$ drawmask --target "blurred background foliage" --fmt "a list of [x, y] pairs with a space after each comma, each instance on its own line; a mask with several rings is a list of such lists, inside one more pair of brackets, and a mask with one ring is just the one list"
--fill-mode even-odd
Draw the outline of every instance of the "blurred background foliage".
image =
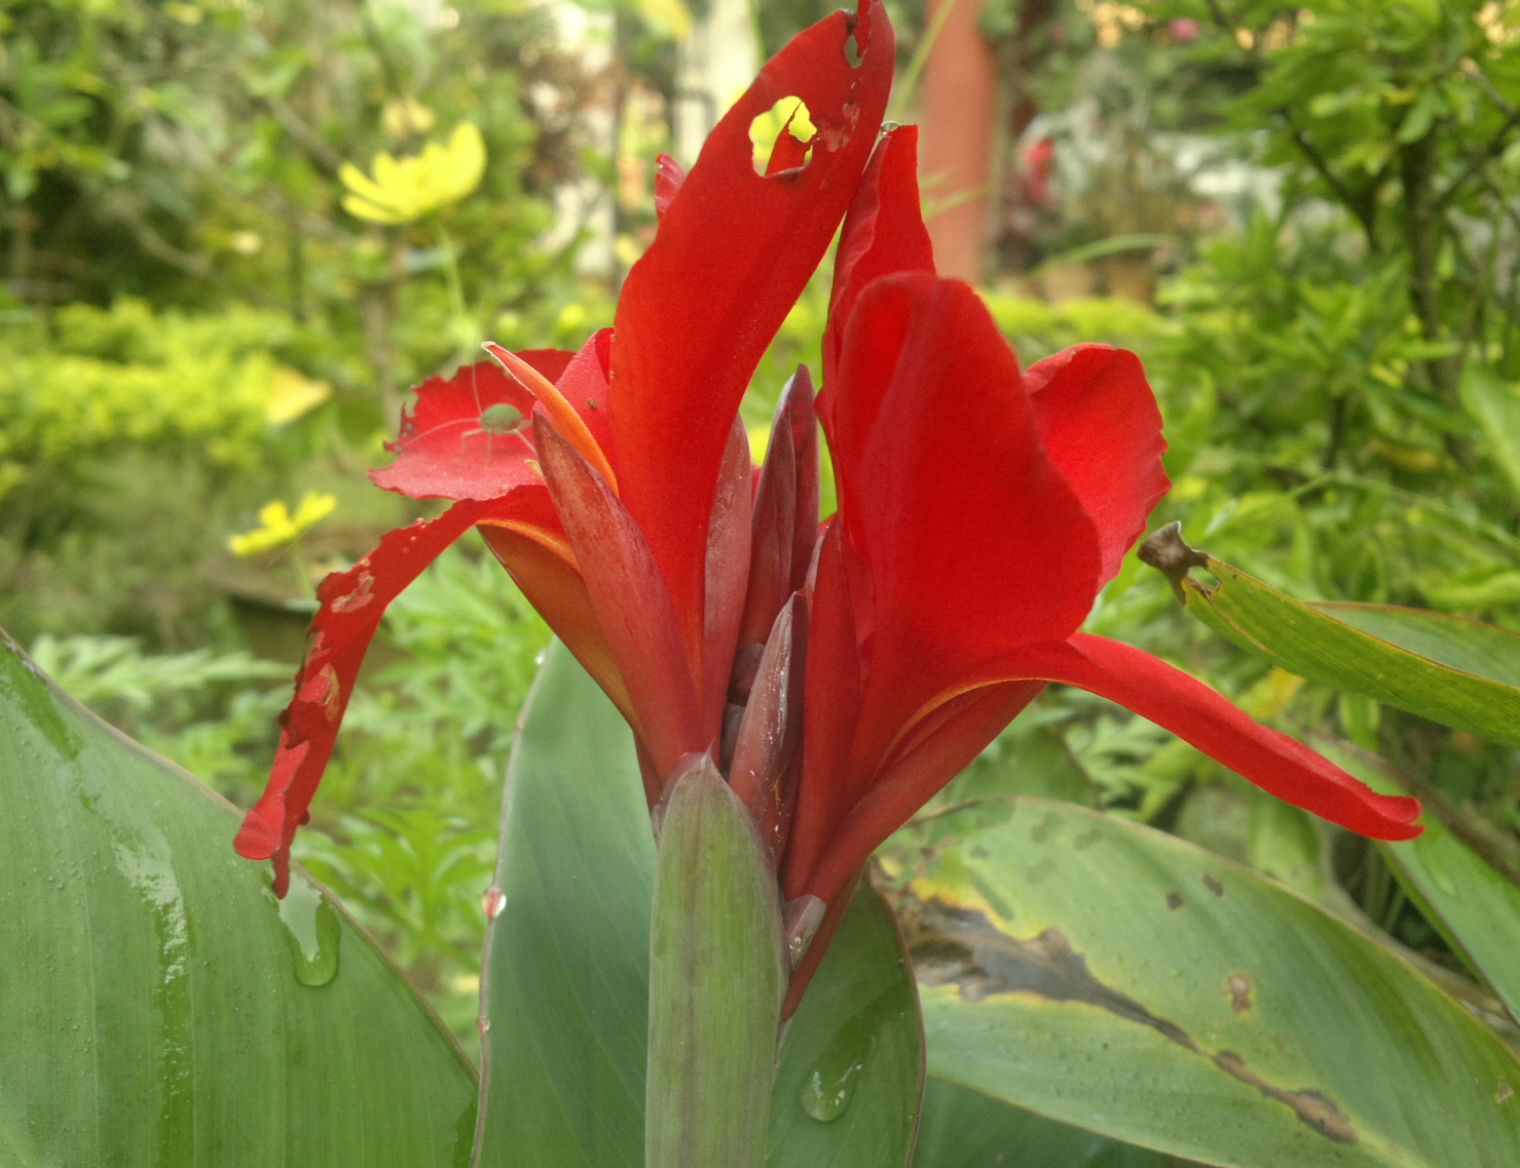
[[[676, 142], [686, 57], [719, 0], [368, 0], [313, 6], [283, 0], [12, 0], [0, 20], [0, 620], [71, 690], [244, 806], [259, 792], [317, 580], [417, 510], [368, 486], [409, 385], [473, 357], [482, 338], [514, 347], [576, 346], [611, 318], [618, 280], [653, 232], [651, 158]], [[1026, 364], [1077, 341], [1107, 341], [1139, 351], [1163, 402], [1175, 489], [1155, 520], [1180, 520], [1190, 541], [1301, 599], [1350, 599], [1433, 608], [1520, 630], [1520, 5], [1513, 0], [1315, 0], [1300, 7], [1256, 0], [987, 0], [981, 24], [1010, 80], [984, 291]], [[462, 1033], [469, 1029], [506, 749], [546, 631], [493, 564], [468, 545], [451, 554], [393, 608], [304, 841], [304, 860], [375, 930]], [[901, 874], [1000, 813], [985, 796], [1023, 789], [1073, 799], [1157, 824], [1268, 871], [1334, 910], [1350, 905], [1435, 962], [1455, 962], [1373, 852], [1264, 797], [1143, 721], [1065, 690], [1029, 711], [886, 855]], [[1336, 737], [1389, 758], [1506, 848], [1520, 825], [1520, 774], [1513, 751], [1275, 672], [1191, 622], [1157, 574], [1131, 561], [1088, 624], [1172, 658], [1284, 730]], [[827, 289], [817, 282], [789, 318], [745, 409], [760, 424], [797, 360], [816, 361]], [[755, 43], [768, 54], [833, 3], [781, 0], [749, 8]], [[892, 4], [908, 68], [933, 46], [925, 4]], [[336, 501], [326, 519], [299, 505], [309, 491]]]

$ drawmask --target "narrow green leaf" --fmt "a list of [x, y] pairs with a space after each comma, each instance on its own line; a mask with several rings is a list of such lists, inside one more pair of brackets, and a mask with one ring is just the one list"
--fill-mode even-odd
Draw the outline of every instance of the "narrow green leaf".
[[756, 1168], [764, 1164], [784, 986], [780, 906], [774, 873], [750, 815], [708, 759], [704, 759], [679, 778], [667, 800], [659, 844], [650, 947], [649, 1053], [646, 1092], [646, 1168]]
[[1290, 672], [1331, 687], [1357, 693], [1484, 738], [1520, 746], [1520, 686], [1502, 679], [1513, 675], [1515, 654], [1520, 651], [1520, 636], [1476, 622], [1379, 606], [1310, 606], [1290, 598], [1228, 564], [1206, 556], [1206, 569], [1220, 582], [1212, 587], [1185, 576], [1179, 579], [1187, 607], [1217, 631]]
[[1511, 1168], [1520, 1161], [1520, 1062], [1459, 1005], [1390, 952], [1267, 880], [1175, 838], [1071, 806], [1020, 798], [1010, 823], [979, 835], [966, 881], [914, 885], [931, 941], [914, 948], [934, 986], [923, 991], [930, 1073], [1045, 1115], [1171, 1154], [1238, 1168], [1371, 1168]]
[[[1462, 956], [1474, 974], [1494, 991], [1512, 1018], [1520, 1019], [1520, 889], [1459, 839], [1434, 815], [1426, 817], [1426, 830], [1418, 839], [1399, 845], [1380, 845], [1426, 916], [1437, 925], [1455, 952]], [[1369, 755], [1317, 741], [1319, 750], [1375, 789], [1387, 793], [1402, 793], [1403, 787], [1393, 775]]]
[[69, 1165], [267, 1167], [271, 1165], [457, 1168], [467, 1160], [475, 1108], [474, 1076], [460, 1051], [363, 932], [299, 870], [283, 905], [270, 892], [268, 869], [240, 859], [231, 850], [240, 815], [193, 778], [120, 736], [50, 684], [0, 634], [0, 892], [7, 939], [0, 952], [0, 1163], [17, 1168]]
[[944, 1080], [930, 1078], [927, 1085], [922, 1128], [912, 1168], [1172, 1168], [1174, 1161], [1162, 1153], [1126, 1144], [1038, 1115]]
[[915, 984], [890, 907], [867, 883], [862, 883], [826, 956], [786, 1032], [771, 1118], [769, 1168], [905, 1168], [911, 1159], [923, 1086], [923, 1038]]
[[1520, 635], [1492, 625], [1443, 613], [1393, 606], [1339, 602], [1327, 602], [1311, 605], [1314, 609], [1399, 648], [1453, 669], [1520, 689]]
[[484, 1020], [481, 1120], [474, 1163], [519, 1168], [636, 1168], [643, 1163], [649, 929], [656, 856], [631, 736], [617, 710], [558, 641], [550, 647], [529, 699], [509, 767], [496, 886], [487, 896], [489, 925], [482, 991]]

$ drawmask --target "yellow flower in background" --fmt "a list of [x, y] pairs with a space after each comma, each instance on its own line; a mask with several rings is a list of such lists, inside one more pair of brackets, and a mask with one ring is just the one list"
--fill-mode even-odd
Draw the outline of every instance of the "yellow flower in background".
[[768, 448], [770, 437], [770, 428], [765, 425], [754, 425], [747, 427], [747, 434], [752, 460], [757, 464], [763, 465]]
[[419, 155], [398, 158], [385, 151], [376, 156], [372, 165], [372, 176], [347, 163], [340, 169], [340, 179], [350, 192], [344, 196], [342, 207], [351, 215], [365, 221], [394, 225], [413, 222], [447, 205], [457, 203], [473, 192], [482, 181], [486, 160], [486, 149], [480, 129], [469, 121], [455, 127], [446, 144], [430, 142]]
[[637, 7], [639, 12], [656, 30], [664, 33], [680, 44], [690, 39], [693, 27], [693, 20], [689, 9], [683, 0], [639, 0]]
[[266, 504], [259, 511], [259, 527], [251, 531], [229, 537], [226, 545], [234, 555], [241, 557], [257, 555], [294, 542], [305, 532], [333, 512], [337, 504], [336, 497], [330, 494], [307, 491], [303, 496], [293, 516], [284, 502], [277, 499]]
[[280, 366], [275, 369], [270, 380], [268, 396], [265, 402], [265, 416], [270, 425], [282, 425], [301, 417], [331, 397], [332, 388], [327, 382], [310, 378], [291, 368]]

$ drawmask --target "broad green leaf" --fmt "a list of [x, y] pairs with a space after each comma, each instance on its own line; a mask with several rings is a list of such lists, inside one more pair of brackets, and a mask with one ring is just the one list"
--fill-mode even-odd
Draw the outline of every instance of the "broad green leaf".
[[909, 1164], [923, 1086], [923, 1038], [914, 981], [892, 911], [879, 894], [863, 881], [821, 967], [787, 1030], [775, 1089], [769, 1168], [893, 1168]]
[[631, 735], [616, 709], [558, 642], [549, 649], [524, 711], [522, 725], [509, 765], [496, 885], [487, 895], [489, 929], [483, 976], [483, 1047], [481, 1121], [476, 1163], [517, 1168], [639, 1168], [643, 1163], [649, 931], [656, 855]]
[[1126, 1144], [1038, 1115], [944, 1080], [932, 1078], [927, 1083], [922, 1126], [912, 1168], [1172, 1168], [1173, 1160], [1162, 1153]]
[[[1426, 816], [1426, 830], [1418, 839], [1397, 845], [1380, 845], [1428, 919], [1435, 923], [1455, 952], [1461, 955], [1475, 975], [1489, 985], [1513, 1018], [1520, 1019], [1520, 889], [1453, 834], [1436, 816]], [[1397, 794], [1404, 791], [1398, 780], [1373, 757], [1317, 741], [1317, 749], [1380, 792]]]
[[460, 1166], [467, 1162], [475, 1109], [475, 1078], [461, 1053], [395, 970], [332, 900], [298, 871], [284, 903], [274, 900], [266, 867], [242, 860], [231, 851], [240, 818], [234, 809], [188, 775], [125, 739], [50, 684], [0, 635], [0, 890], [7, 938], [0, 950], [0, 1162], [11, 1168], [95, 1165], [256, 1168], [287, 1164], [313, 1168]]
[[940, 886], [917, 881], [929, 943], [914, 944], [928, 987], [923, 1000], [931, 1074], [1072, 1124], [1177, 1155], [1239, 1168], [1451, 1168], [1510, 1168], [1520, 1162], [1520, 1063], [1495, 1037], [1421, 975], [1372, 941], [1255, 874], [1167, 835], [1067, 805], [1020, 798], [1009, 824], [978, 836], [967, 862], [975, 879]]
[[667, 801], [659, 840], [650, 947], [649, 1049], [646, 1091], [646, 1168], [759, 1168], [764, 1164], [784, 991], [781, 910], [774, 872], [750, 813], [706, 758], [677, 778]]
[[[550, 647], [524, 716], [509, 775], [497, 885], [488, 903], [503, 906], [490, 928], [483, 992], [488, 1017], [479, 1163], [526, 1168], [636, 1168], [643, 1163], [649, 935], [656, 856], [631, 737], [613, 706], [560, 644]], [[818, 1053], [859, 1043], [859, 1012], [840, 1008], [860, 995], [876, 1000], [893, 980], [910, 1002], [913, 988], [898, 956], [895, 926], [875, 898], [857, 897], [785, 1037], [772, 1122], [772, 1168], [876, 1168], [906, 1161], [907, 1151], [883, 1155], [880, 1128], [912, 1134], [902, 1115], [916, 1109], [921, 1071], [921, 1042], [916, 1011], [882, 1009], [869, 1015], [876, 1028], [862, 1076], [876, 1085], [832, 1123], [800, 1119], [787, 1106], [817, 1065]], [[895, 1127], [881, 1117], [896, 1108]]]
[[[1149, 541], [1143, 555], [1170, 575], [1183, 594], [1186, 607], [1219, 632], [1284, 669], [1337, 689], [1351, 691], [1493, 741], [1520, 746], [1520, 684], [1513, 683], [1520, 636], [1478, 622], [1402, 609], [1374, 606], [1309, 606], [1286, 596], [1230, 565], [1189, 548], [1153, 550], [1160, 536]], [[1201, 565], [1219, 581], [1210, 587], [1177, 569]]]

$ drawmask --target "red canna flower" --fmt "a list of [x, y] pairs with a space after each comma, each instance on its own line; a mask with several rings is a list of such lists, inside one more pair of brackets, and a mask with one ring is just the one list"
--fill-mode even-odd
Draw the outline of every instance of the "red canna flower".
[[[379, 485], [415, 497], [457, 500], [441, 518], [394, 533], [352, 571], [329, 577], [268, 790], [237, 837], [241, 855], [274, 861], [283, 893], [291, 840], [322, 776], [363, 655], [386, 605], [455, 539], [475, 526], [521, 588], [622, 711], [634, 731], [651, 809], [693, 758], [712, 757], [751, 811], [775, 861], [799, 939], [846, 891], [872, 850], [956, 774], [1052, 680], [1108, 697], [1176, 732], [1271, 793], [1366, 835], [1397, 840], [1418, 835], [1416, 801], [1379, 796], [1315, 753], [1250, 719], [1213, 691], [1142, 651], [1077, 631], [1167, 489], [1158, 407], [1134, 355], [1103, 346], [1082, 346], [1023, 370], [972, 289], [936, 275], [918, 204], [915, 130], [895, 129], [876, 144], [892, 68], [892, 32], [879, 3], [863, 0], [858, 16], [833, 15], [790, 43], [716, 129], [689, 175], [662, 159], [656, 240], [626, 281], [613, 330], [595, 335], [579, 353], [512, 353], [423, 386]], [[805, 370], [788, 385], [758, 480], [737, 409], [759, 359], [843, 220], [816, 414], [826, 430], [839, 488], [839, 514], [820, 526], [815, 401]], [[788, 95], [802, 98], [819, 132], [806, 144], [784, 131], [763, 176], [752, 169], [750, 121]], [[825, 947], [815, 943], [793, 986], [796, 996]]]
[[[322, 582], [321, 604], [266, 793], [246, 818], [235, 845], [244, 857], [275, 860], [277, 892], [288, 884], [289, 846], [326, 768], [361, 662], [387, 605], [456, 539], [475, 526], [524, 592], [623, 712], [635, 732], [652, 806], [685, 756], [719, 751], [741, 622], [768, 631], [794, 589], [774, 594], [768, 614], [749, 605], [753, 469], [737, 409], [759, 359], [824, 255], [856, 191], [879, 132], [893, 71], [893, 29], [878, 0], [862, 0], [858, 15], [835, 13], [791, 41], [718, 125], [689, 175], [662, 158], [656, 194], [661, 221], [656, 240], [625, 281], [613, 329], [597, 335], [578, 353], [491, 351], [497, 359], [424, 384], [394, 448], [396, 464], [372, 476], [380, 486], [413, 497], [457, 500], [441, 518], [392, 533], [356, 567]], [[783, 130], [762, 176], [752, 164], [751, 123], [787, 97], [803, 102], [817, 131], [807, 142]], [[815, 484], [809, 530], [797, 534], [810, 551], [818, 523]], [[807, 551], [784, 557], [805, 572]]]

